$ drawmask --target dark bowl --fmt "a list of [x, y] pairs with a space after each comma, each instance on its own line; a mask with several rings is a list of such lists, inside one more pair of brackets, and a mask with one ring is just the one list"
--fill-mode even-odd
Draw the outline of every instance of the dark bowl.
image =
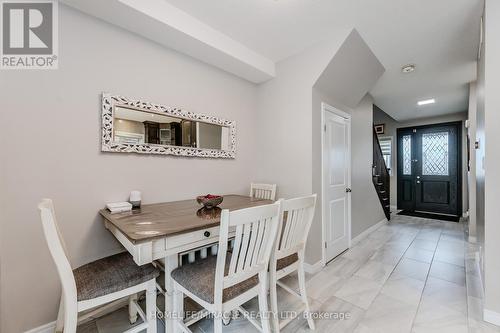
[[196, 215], [201, 218], [207, 220], [212, 220], [218, 218], [220, 218], [222, 209], [218, 207], [209, 208], [203, 207], [199, 209], [198, 208]]
[[198, 196], [196, 199], [198, 203], [204, 206], [205, 208], [210, 209], [216, 207], [222, 203], [223, 201], [223, 196], [214, 196], [210, 197], [204, 196]]

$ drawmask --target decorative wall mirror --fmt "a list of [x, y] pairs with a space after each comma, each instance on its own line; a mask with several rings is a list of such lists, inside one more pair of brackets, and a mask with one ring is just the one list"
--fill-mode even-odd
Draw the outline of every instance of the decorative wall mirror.
[[235, 158], [236, 131], [235, 122], [201, 114], [191, 113], [184, 110], [138, 100], [132, 100], [122, 96], [103, 93], [102, 98], [102, 151], [109, 152], [116, 152], [152, 154], [158, 154], [212, 158]]

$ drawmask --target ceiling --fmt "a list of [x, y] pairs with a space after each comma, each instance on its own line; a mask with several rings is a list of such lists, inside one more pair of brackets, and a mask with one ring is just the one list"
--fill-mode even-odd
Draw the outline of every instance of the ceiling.
[[[318, 42], [327, 39], [330, 33], [338, 28], [355, 27], [387, 70], [371, 91], [377, 105], [398, 121], [458, 112], [467, 110], [468, 92], [467, 83], [476, 78], [476, 59], [479, 40], [479, 23], [483, 0], [279, 0], [164, 0], [199, 20], [267, 58], [277, 62], [297, 53]], [[409, 63], [415, 63], [418, 69], [412, 74], [401, 74], [401, 67]], [[417, 108], [417, 100], [435, 98], [437, 103]]]

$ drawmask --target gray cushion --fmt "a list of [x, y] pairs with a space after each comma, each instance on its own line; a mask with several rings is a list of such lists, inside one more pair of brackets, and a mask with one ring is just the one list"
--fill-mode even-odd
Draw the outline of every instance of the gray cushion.
[[[201, 299], [209, 303], [214, 303], [215, 275], [217, 256], [209, 256], [208, 258], [196, 261], [193, 263], [184, 265], [172, 271], [171, 275], [173, 279], [185, 288]], [[223, 302], [226, 302], [247, 291], [258, 284], [258, 277], [257, 275], [240, 283], [223, 290]], [[225, 275], [227, 275], [229, 269], [231, 254], [227, 252], [225, 270]]]
[[293, 254], [288, 256], [280, 259], [278, 260], [276, 265], [276, 269], [279, 270], [283, 269], [292, 264], [298, 261], [298, 254], [296, 253]]
[[128, 252], [124, 252], [95, 261], [73, 270], [78, 294], [77, 297], [78, 301], [86, 300], [106, 295], [115, 292], [120, 291], [158, 277], [160, 273], [159, 270], [150, 264], [139, 266], [135, 263], [132, 257]]

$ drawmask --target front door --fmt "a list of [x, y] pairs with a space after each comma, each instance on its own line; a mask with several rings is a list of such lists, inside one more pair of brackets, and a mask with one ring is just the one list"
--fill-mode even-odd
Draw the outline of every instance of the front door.
[[398, 129], [398, 179], [397, 183], [398, 209], [409, 211], [423, 212], [459, 216], [461, 208], [461, 122], [449, 123]]
[[348, 249], [350, 241], [350, 170], [350, 119], [348, 115], [329, 107], [324, 106], [323, 117], [324, 121], [323, 134], [323, 203], [325, 254], [324, 252], [325, 261], [327, 262], [334, 258], [347, 249]]

